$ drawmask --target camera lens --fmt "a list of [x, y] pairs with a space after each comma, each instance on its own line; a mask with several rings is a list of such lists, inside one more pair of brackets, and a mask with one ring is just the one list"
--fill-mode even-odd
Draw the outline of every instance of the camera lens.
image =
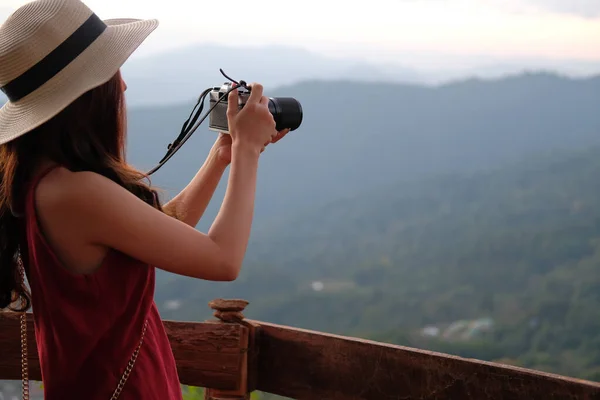
[[276, 123], [276, 128], [279, 132], [284, 129], [296, 130], [301, 125], [303, 118], [303, 112], [301, 104], [295, 98], [278, 97], [274, 98], [270, 98], [269, 105], [269, 109]]

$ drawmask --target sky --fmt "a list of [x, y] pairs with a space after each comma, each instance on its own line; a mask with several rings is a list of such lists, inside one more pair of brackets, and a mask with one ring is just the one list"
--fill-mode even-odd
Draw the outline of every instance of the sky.
[[[472, 56], [488, 56], [508, 59], [530, 57], [600, 61], [600, 0], [372, 0], [364, 1], [322, 0], [283, 1], [279, 0], [255, 0], [251, 2], [239, 0], [218, 1], [176, 0], [89, 0], [83, 1], [102, 18], [130, 17], [159, 19], [161, 25], [138, 51], [136, 57], [197, 43], [209, 43], [241, 46], [280, 45], [297, 46], [332, 56], [350, 56], [367, 60], [393, 61], [406, 54]], [[17, 7], [28, 2], [21, 0], [0, 0], [0, 23]]]

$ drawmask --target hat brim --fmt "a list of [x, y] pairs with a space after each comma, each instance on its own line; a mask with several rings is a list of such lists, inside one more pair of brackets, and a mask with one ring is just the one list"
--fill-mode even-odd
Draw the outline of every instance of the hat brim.
[[158, 20], [118, 19], [111, 19], [104, 22], [108, 25], [106, 29], [83, 53], [51, 79], [35, 91], [16, 102], [7, 102], [0, 110], [0, 144], [8, 142], [36, 128], [55, 116], [75, 100], [88, 91], [105, 83], [113, 77], [132, 54], [158, 26]]

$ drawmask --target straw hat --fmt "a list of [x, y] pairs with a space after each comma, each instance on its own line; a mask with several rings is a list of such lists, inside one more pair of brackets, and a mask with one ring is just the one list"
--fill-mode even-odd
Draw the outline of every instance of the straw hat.
[[36, 0], [21, 7], [10, 16], [0, 28], [0, 88], [10, 100], [0, 109], [0, 144], [6, 143], [30, 131], [53, 117], [84, 93], [110, 80], [134, 51], [158, 25], [157, 20], [117, 19], [102, 21], [80, 0]]

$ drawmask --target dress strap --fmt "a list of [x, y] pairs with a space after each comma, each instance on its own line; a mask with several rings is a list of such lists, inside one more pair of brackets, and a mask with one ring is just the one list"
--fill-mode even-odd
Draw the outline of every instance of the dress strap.
[[[26, 213], [30, 213], [30, 212], [35, 210], [35, 196], [34, 197], [35, 190], [40, 181], [49, 173], [54, 169], [59, 167], [59, 165], [55, 164], [41, 170], [43, 171], [32, 178], [27, 189], [26, 201], [25, 205], [26, 209]], [[34, 209], [32, 210], [31, 207], [34, 207]]]

